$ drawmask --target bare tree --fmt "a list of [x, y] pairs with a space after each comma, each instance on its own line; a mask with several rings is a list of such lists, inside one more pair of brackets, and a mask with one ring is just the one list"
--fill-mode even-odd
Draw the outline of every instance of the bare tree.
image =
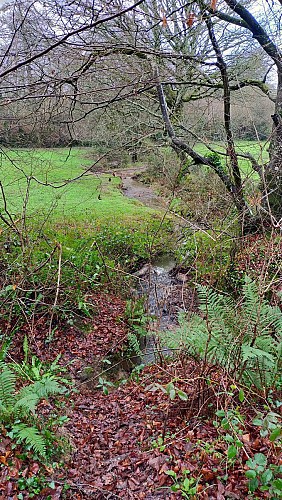
[[[118, 132], [123, 144], [138, 143], [138, 136], [151, 136], [164, 130], [163, 138], [184, 159], [187, 155], [196, 165], [205, 165], [214, 170], [224, 184], [237, 209], [244, 232], [259, 228], [266, 215], [273, 225], [281, 226], [281, 129], [282, 84], [280, 51], [263, 25], [251, 13], [253, 2], [222, 1], [216, 10], [215, 2], [174, 0], [141, 0], [131, 3], [120, 0], [108, 2], [98, 1], [94, 4], [88, 0], [34, 2], [23, 0], [8, 5], [1, 14], [5, 30], [1, 50], [0, 86], [2, 108], [15, 119], [24, 119], [26, 124], [35, 119], [34, 129], [39, 127], [36, 119], [54, 129], [54, 123], [71, 140], [75, 139], [81, 123], [99, 123], [110, 129], [111, 113], [126, 117]], [[271, 97], [267, 82], [273, 65], [278, 71], [278, 86], [275, 112], [273, 116], [274, 128], [270, 151], [270, 160], [267, 166], [259, 165], [249, 153], [244, 155], [261, 176], [263, 187], [262, 217], [257, 217], [249, 207], [239, 166], [240, 155], [234, 139], [232, 117], [232, 95], [246, 87], [252, 87]], [[192, 128], [187, 103], [221, 97], [223, 104], [223, 128], [225, 135], [226, 151], [221, 154], [226, 161], [221, 164], [209, 155], [203, 156], [194, 148], [195, 141], [200, 139]], [[271, 11], [273, 30], [281, 5], [264, 1], [265, 10]], [[259, 69], [249, 64], [256, 57], [263, 57]]]

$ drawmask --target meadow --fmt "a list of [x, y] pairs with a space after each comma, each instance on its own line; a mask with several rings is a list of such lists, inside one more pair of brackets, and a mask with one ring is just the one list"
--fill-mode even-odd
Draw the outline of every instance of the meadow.
[[[98, 175], [89, 171], [81, 177], [83, 170], [87, 170], [93, 162], [91, 158], [91, 149], [87, 148], [38, 149], [32, 150], [25, 149], [7, 150], [2, 148], [0, 155], [0, 179], [6, 202], [6, 210], [14, 216], [18, 216], [26, 209], [26, 215], [30, 220], [34, 218], [37, 223], [44, 219], [71, 224], [82, 224], [105, 220], [110, 221], [126, 220], [129, 224], [155, 214], [154, 210], [124, 196], [120, 190], [121, 178], [107, 175]], [[259, 161], [266, 161], [268, 153], [263, 143], [245, 141], [238, 141], [237, 145], [240, 153], [250, 153]], [[257, 181], [259, 175], [252, 170], [250, 163], [247, 159], [240, 158], [240, 167], [244, 177]], [[200, 154], [208, 154], [209, 150], [203, 144], [199, 144], [195, 147]], [[211, 145], [216, 151], [223, 152], [225, 147], [220, 143], [214, 143]], [[0, 202], [3, 210], [4, 203], [2, 198]]]
[[[53, 244], [58, 240], [62, 245], [65, 258], [79, 263], [79, 259], [84, 259], [94, 241], [99, 245], [100, 249], [113, 266], [120, 264], [131, 267], [133, 263], [146, 258], [164, 248], [168, 251], [173, 249], [172, 222], [168, 218], [163, 224], [161, 213], [123, 195], [120, 177], [107, 174], [100, 174], [88, 170], [94, 162], [95, 150], [90, 148], [26, 149], [18, 149], [10, 150], [2, 147], [0, 154], [0, 177], [2, 193], [0, 204], [2, 214], [14, 221], [19, 233], [24, 233], [37, 251], [31, 252], [37, 259], [45, 253], [46, 247], [42, 233]], [[247, 141], [239, 141], [237, 147], [243, 153], [251, 153], [256, 159], [266, 161], [267, 151], [263, 144]], [[249, 180], [253, 186], [258, 184], [258, 174], [251, 169], [250, 162], [240, 157], [240, 165], [245, 181]], [[202, 143], [195, 146], [202, 155], [211, 153]], [[214, 142], [211, 147], [216, 151], [224, 151], [224, 144]], [[5, 244], [7, 227], [1, 223], [3, 233], [2, 238]], [[96, 252], [95, 261], [100, 260]], [[166, 147], [167, 155], [172, 155]], [[197, 181], [193, 189], [197, 189]]]
[[[20, 215], [25, 209], [28, 219], [33, 219], [38, 223], [48, 217], [49, 221], [84, 224], [95, 221], [128, 219], [128, 223], [140, 220], [145, 216], [154, 214], [153, 210], [123, 196], [120, 187], [121, 183], [120, 178], [107, 175], [98, 176], [90, 171], [76, 180], [93, 162], [90, 157], [89, 150], [74, 148], [70, 149], [40, 149], [34, 150], [22, 149], [10, 151], [2, 151], [0, 157], [0, 178], [5, 195], [8, 212], [15, 216]], [[2, 198], [1, 203], [3, 209], [4, 204]]]
[[[57, 264], [50, 261], [47, 267], [42, 265], [50, 253], [54, 261], [54, 249], [59, 245], [62, 250], [62, 271], [65, 282], [78, 288], [77, 277], [80, 273], [86, 283], [105, 274], [105, 265], [114, 270], [118, 265], [130, 271], [140, 262], [159, 252], [161, 248], [170, 248], [171, 221], [162, 222], [162, 214], [134, 200], [125, 197], [121, 190], [121, 179], [117, 176], [92, 172], [88, 169], [93, 165], [92, 150], [88, 148], [37, 149], [33, 150], [25, 149], [6, 150], [2, 148], [0, 156], [0, 178], [2, 193], [0, 204], [1, 214], [13, 227], [11, 232], [2, 219], [0, 223], [0, 245], [9, 251], [6, 255], [8, 269], [6, 275], [15, 276], [19, 262], [23, 269], [27, 261], [31, 269], [40, 268], [41, 280], [46, 280], [46, 273], [50, 274]], [[108, 269], [107, 276], [112, 271]]]
[[[268, 149], [269, 143], [263, 142], [253, 141], [237, 140], [236, 142], [237, 152], [242, 155], [250, 153], [260, 165], [267, 161], [268, 157]], [[242, 174], [244, 178], [252, 179], [255, 182], [259, 180], [259, 175], [252, 168], [250, 161], [242, 157], [239, 157], [239, 163]], [[221, 142], [214, 142], [209, 145], [215, 150], [215, 151], [221, 153], [226, 151], [226, 146]], [[203, 144], [197, 144], [195, 149], [200, 153], [204, 155], [210, 153], [210, 150]], [[223, 165], [225, 160], [222, 160]]]

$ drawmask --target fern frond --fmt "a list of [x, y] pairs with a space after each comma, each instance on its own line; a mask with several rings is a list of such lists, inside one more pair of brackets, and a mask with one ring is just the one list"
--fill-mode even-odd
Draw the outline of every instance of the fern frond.
[[250, 360], [263, 361], [267, 360], [271, 363], [269, 364], [274, 364], [274, 357], [270, 354], [264, 350], [248, 346], [249, 345], [243, 345], [242, 348], [242, 361], [244, 362]]
[[256, 323], [259, 315], [259, 311], [261, 303], [261, 297], [259, 296], [258, 289], [257, 285], [246, 276], [245, 278], [245, 282], [242, 288], [244, 300], [244, 309], [245, 315], [252, 323]]
[[230, 327], [233, 331], [235, 326], [238, 322], [233, 319], [236, 315], [236, 309], [235, 304], [232, 298], [226, 295], [221, 294], [204, 286], [200, 285], [197, 287], [199, 302], [199, 307], [200, 309], [207, 319], [214, 335], [227, 335], [229, 338], [230, 332]]
[[14, 435], [15, 435], [19, 442], [24, 442], [36, 452], [44, 458], [46, 457], [46, 447], [45, 442], [42, 436], [39, 431], [36, 427], [30, 427], [22, 423], [17, 425], [13, 426], [12, 430]]
[[128, 342], [128, 346], [131, 351], [132, 352], [136, 355], [138, 356], [139, 354], [139, 357], [142, 353], [138, 339], [135, 333], [129, 333], [127, 337]]
[[24, 391], [20, 391], [20, 392], [17, 396], [17, 401], [14, 406], [14, 411], [15, 415], [20, 414], [24, 414], [35, 413], [36, 406], [37, 406], [40, 400], [40, 397], [35, 393], [31, 391], [29, 394], [28, 391], [22, 392]]
[[13, 404], [14, 400], [15, 387], [16, 381], [16, 377], [14, 373], [10, 370], [8, 366], [3, 363], [0, 363], [0, 400], [3, 406], [8, 406]]
[[56, 381], [50, 378], [42, 379], [22, 388], [19, 392], [17, 396], [17, 406], [22, 406], [22, 407], [30, 405], [30, 411], [33, 411], [40, 400], [40, 399], [47, 398], [51, 395], [62, 394], [65, 392], [65, 389]]
[[57, 381], [50, 377], [47, 378], [42, 379], [44, 380], [37, 381], [32, 384], [29, 386], [31, 390], [35, 392], [39, 397], [40, 398], [47, 398], [52, 395], [57, 395], [66, 393], [66, 389], [60, 385]]
[[183, 318], [179, 328], [176, 332], [166, 332], [162, 337], [162, 343], [170, 349], [176, 349], [183, 348], [195, 357], [199, 357], [213, 363], [218, 363], [236, 377], [243, 377], [247, 384], [253, 384], [259, 388], [272, 386], [275, 382], [281, 369], [281, 353], [282, 311], [277, 307], [271, 306], [264, 297], [260, 295], [257, 285], [247, 277], [243, 289], [243, 297], [237, 305], [232, 298], [201, 285], [197, 287], [201, 311], [203, 315], [192, 314], [188, 321]]

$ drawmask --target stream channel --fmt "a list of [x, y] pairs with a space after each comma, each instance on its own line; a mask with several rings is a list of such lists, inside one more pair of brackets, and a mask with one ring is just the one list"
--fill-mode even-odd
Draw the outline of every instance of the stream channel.
[[[141, 362], [144, 364], [149, 364], [157, 360], [160, 352], [163, 356], [169, 354], [168, 348], [159, 345], [158, 334], [162, 331], [175, 329], [178, 323], [177, 318], [179, 312], [186, 311], [185, 304], [192, 302], [191, 290], [186, 285], [187, 278], [186, 275], [179, 273], [175, 275], [174, 270], [177, 263], [172, 255], [164, 254], [159, 256], [152, 262], [144, 265], [135, 275], [138, 279], [138, 284], [136, 287], [136, 292], [137, 296], [145, 298], [145, 305], [148, 316], [153, 317], [150, 327], [152, 333], [146, 336], [145, 346], [141, 344], [142, 351]], [[143, 184], [134, 178], [137, 169], [127, 169], [117, 173], [122, 179], [122, 188], [124, 195], [132, 199], [135, 199], [147, 206], [163, 211], [165, 207], [164, 201], [154, 193], [153, 189]]]

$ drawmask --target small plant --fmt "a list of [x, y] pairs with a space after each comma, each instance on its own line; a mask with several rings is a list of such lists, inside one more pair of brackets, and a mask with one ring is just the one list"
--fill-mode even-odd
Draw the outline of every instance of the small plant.
[[165, 440], [162, 436], [158, 436], [158, 438], [157, 439], [152, 441], [152, 448], [157, 449], [161, 452], [165, 451], [166, 447]]
[[246, 276], [242, 292], [242, 298], [238, 304], [231, 296], [219, 293], [205, 286], [197, 286], [201, 315], [193, 314], [188, 322], [184, 317], [180, 318], [181, 326], [177, 332], [168, 332], [163, 335], [162, 341], [168, 348], [177, 349], [181, 347], [194, 357], [210, 363], [221, 365], [231, 376], [243, 381], [246, 386], [253, 386], [268, 391], [281, 383], [281, 370], [282, 348], [281, 336], [282, 326], [282, 312], [280, 308], [270, 305], [266, 298], [262, 296], [256, 284]]
[[281, 438], [282, 434], [282, 429], [280, 424], [281, 418], [279, 414], [271, 411], [264, 414], [260, 412], [253, 421], [253, 425], [261, 427], [260, 431], [260, 435], [263, 437], [269, 436], [270, 441], [273, 442]]
[[144, 364], [140, 364], [140, 365], [135, 366], [131, 372], [129, 379], [137, 383], [141, 382], [140, 381], [140, 375], [145, 366]]
[[160, 384], [156, 383], [151, 385], [147, 387], [147, 389], [153, 392], [159, 390], [169, 397], [170, 400], [174, 400], [177, 396], [180, 400], [185, 401], [189, 400], [188, 399], [188, 395], [183, 391], [176, 387], [174, 383], [173, 382], [169, 382], [168, 384], [164, 386]]
[[[17, 484], [20, 491], [24, 491], [24, 490], [28, 491], [28, 494], [29, 498], [33, 498], [37, 495], [39, 495], [42, 489], [45, 485], [45, 481], [39, 476], [32, 476], [30, 477], [20, 477], [18, 480]], [[22, 493], [19, 493], [17, 497], [19, 500], [23, 500], [25, 498]], [[55, 485], [51, 483], [47, 484], [51, 489], [55, 489]]]
[[220, 418], [220, 423], [216, 420], [213, 422], [215, 427], [223, 429], [227, 433], [223, 435], [223, 440], [228, 444], [227, 455], [228, 460], [232, 462], [239, 455], [239, 450], [243, 447], [243, 443], [240, 439], [243, 433], [244, 423], [244, 418], [240, 413], [238, 409], [225, 410], [220, 410], [216, 411], [216, 416]]
[[196, 479], [190, 476], [190, 471], [185, 468], [180, 476], [173, 470], [166, 470], [166, 474], [171, 477], [174, 483], [171, 487], [171, 492], [181, 492], [182, 497], [188, 499], [196, 498], [198, 481], [200, 479]]
[[77, 305], [78, 309], [82, 315], [83, 314], [86, 317], [90, 317], [92, 316], [92, 312], [93, 306], [91, 303], [87, 302], [86, 298], [80, 295], [80, 296], [77, 297]]
[[97, 388], [102, 390], [102, 391], [104, 395], [108, 395], [109, 393], [109, 388], [114, 387], [114, 384], [106, 379], [100, 376], [98, 380]]
[[47, 398], [51, 395], [61, 395], [67, 393], [63, 385], [48, 377], [29, 384], [17, 390], [17, 382], [16, 375], [8, 365], [0, 362], [0, 420], [8, 432], [8, 436], [20, 443], [23, 443], [39, 455], [44, 458], [46, 457], [46, 443], [43, 434], [40, 429], [40, 423], [36, 413], [36, 408], [40, 401]]
[[30, 360], [30, 355], [27, 337], [25, 335], [23, 345], [24, 358], [21, 364], [15, 363], [10, 363], [9, 365], [12, 370], [24, 381], [40, 381], [47, 379], [52, 380], [56, 380], [68, 386], [71, 382], [65, 377], [61, 377], [62, 373], [66, 373], [67, 369], [59, 363], [61, 357], [60, 353], [52, 362], [44, 362], [40, 360], [36, 355], [32, 355]]
[[140, 299], [132, 302], [132, 300], [126, 302], [125, 317], [129, 325], [131, 330], [128, 336], [128, 355], [132, 354], [136, 356], [141, 356], [142, 352], [140, 345], [140, 340], [147, 336], [147, 329], [148, 317], [144, 310], [144, 301]]
[[282, 466], [277, 466], [273, 464], [268, 464], [267, 456], [262, 453], [256, 453], [252, 459], [247, 460], [246, 464], [249, 468], [245, 474], [249, 480], [248, 487], [250, 492], [252, 493], [259, 489], [261, 491], [267, 491], [269, 494], [271, 499], [276, 500], [274, 499], [282, 498], [282, 479], [281, 481]]

